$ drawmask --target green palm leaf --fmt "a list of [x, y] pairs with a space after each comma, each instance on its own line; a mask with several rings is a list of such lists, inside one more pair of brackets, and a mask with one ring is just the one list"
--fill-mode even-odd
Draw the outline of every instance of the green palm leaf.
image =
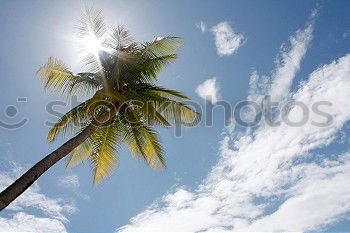
[[178, 49], [182, 47], [183, 43], [182, 39], [178, 37], [165, 37], [163, 38], [156, 39], [151, 43], [144, 43], [142, 51], [143, 55], [149, 57], [149, 58], [153, 58], [165, 56], [173, 54], [176, 54]]
[[93, 99], [90, 99], [86, 101], [75, 107], [68, 112], [59, 119], [51, 129], [49, 132], [48, 136], [48, 140], [49, 142], [53, 142], [57, 137], [59, 135], [65, 136], [66, 133], [73, 134], [80, 132], [80, 130], [91, 122], [92, 116], [89, 112], [88, 110], [92, 103], [93, 103]]
[[101, 86], [99, 82], [91, 76], [83, 73], [79, 75], [73, 74], [65, 64], [61, 61], [53, 57], [50, 57], [47, 63], [38, 70], [37, 74], [41, 77], [44, 82], [44, 87], [48, 90], [57, 93], [61, 93], [65, 95], [70, 96], [77, 93], [81, 94], [86, 95], [90, 94], [99, 89]]
[[94, 184], [98, 184], [102, 179], [110, 175], [115, 167], [117, 162], [117, 158], [116, 156], [117, 150], [120, 146], [120, 133], [119, 129], [118, 124], [114, 124], [105, 127], [99, 128], [91, 137], [91, 144], [92, 150], [91, 159], [91, 163], [93, 170], [94, 175], [93, 182]]
[[91, 159], [92, 151], [90, 141], [90, 139], [89, 139], [77, 147], [67, 156], [66, 165], [67, 168], [72, 168], [78, 165], [87, 160]]

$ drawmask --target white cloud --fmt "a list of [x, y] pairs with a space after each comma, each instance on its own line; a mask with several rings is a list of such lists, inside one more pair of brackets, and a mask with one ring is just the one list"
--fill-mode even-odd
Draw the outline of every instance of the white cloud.
[[90, 198], [89, 196], [81, 192], [79, 178], [76, 174], [69, 174], [71, 175], [66, 175], [59, 178], [59, 183], [58, 181], [59, 186], [63, 187], [70, 190], [71, 191], [80, 198], [84, 200], [89, 200]]
[[312, 38], [313, 24], [309, 24], [304, 30], [298, 30], [295, 35], [290, 38], [291, 49], [289, 51], [283, 52], [280, 55], [281, 58], [276, 61], [277, 67], [273, 75], [273, 79], [272, 86], [269, 93], [274, 101], [280, 101], [287, 97], [292, 81], [296, 74], [299, 70], [302, 59], [306, 53], [308, 47]]
[[254, 70], [251, 75], [250, 80], [250, 88], [249, 93], [248, 100], [254, 101], [261, 103], [265, 95], [270, 95], [273, 101], [282, 101], [286, 99], [290, 93], [290, 88], [292, 84], [293, 79], [299, 70], [302, 60], [306, 53], [312, 39], [313, 28], [314, 20], [310, 20], [312, 21], [302, 30], [298, 30], [294, 35], [289, 38], [290, 46], [283, 45], [281, 49], [277, 58], [275, 62], [276, 66], [273, 72], [271, 77], [265, 76], [260, 77], [256, 71]]
[[55, 219], [38, 217], [21, 212], [17, 212], [12, 218], [6, 218], [0, 217], [0, 230], [3, 232], [66, 232], [65, 227], [61, 221]]
[[[61, 198], [52, 198], [48, 197], [42, 193], [38, 184], [36, 182], [30, 187], [26, 191], [7, 207], [4, 211], [8, 217], [0, 217], [0, 229], [4, 231], [32, 231], [55, 232], [61, 232], [65, 230], [64, 223], [68, 222], [66, 215], [76, 212], [77, 210], [74, 204]], [[4, 189], [23, 173], [23, 168], [14, 164], [11, 170], [7, 171], [2, 171], [0, 174], [0, 190]]]
[[215, 37], [215, 43], [217, 50], [219, 56], [229, 56], [235, 53], [238, 49], [245, 41], [245, 39], [243, 35], [235, 32], [231, 27], [228, 22], [222, 22], [212, 27], [211, 31], [212, 31]]
[[201, 20], [199, 24], [196, 24], [196, 27], [200, 29], [202, 33], [206, 32], [207, 28], [206, 24], [202, 21]]
[[220, 89], [216, 81], [216, 78], [214, 77], [211, 79], [209, 79], [198, 85], [198, 86], [195, 91], [199, 96], [205, 100], [209, 101], [213, 104], [214, 104], [218, 101], [220, 97], [220, 92], [219, 94]]
[[59, 181], [59, 185], [66, 188], [71, 189], [76, 189], [80, 187], [79, 178], [77, 175], [73, 174], [69, 175], [67, 175], [60, 177]]
[[[255, 130], [249, 130], [244, 133], [228, 131], [221, 142], [220, 153], [220, 161], [213, 168], [207, 177], [195, 190], [191, 191], [181, 188], [164, 196], [141, 213], [130, 220], [130, 224], [118, 229], [126, 231], [212, 231], [230, 230], [245, 231], [317, 231], [340, 219], [350, 212], [350, 201], [348, 180], [350, 179], [350, 152], [334, 155], [312, 153], [313, 150], [326, 147], [332, 143], [346, 122], [350, 120], [350, 61], [350, 54], [328, 64], [321, 66], [309, 75], [308, 79], [300, 85], [299, 89], [294, 93], [290, 93], [290, 84], [295, 75], [302, 57], [312, 36], [309, 25], [304, 30], [296, 32], [295, 43], [291, 40], [292, 48], [285, 54], [290, 54], [290, 58], [284, 60], [284, 64], [275, 68], [288, 67], [287, 83], [283, 83], [279, 75], [272, 75], [272, 85], [262, 85], [267, 93], [279, 93], [276, 88], [284, 88], [283, 98], [289, 97], [294, 100], [301, 101], [310, 108], [314, 103], [325, 100], [331, 102], [333, 106], [328, 106], [327, 111], [333, 115], [333, 123], [327, 127], [316, 127], [311, 121], [321, 122], [326, 119], [310, 111], [309, 119], [307, 123], [301, 127], [292, 127], [283, 123], [277, 127], [269, 127], [263, 124]], [[296, 120], [301, 116], [294, 107], [289, 114], [290, 120]], [[253, 80], [251, 84], [257, 84], [258, 80]]]
[[[291, 196], [271, 215], [260, 218], [244, 230], [253, 231], [258, 231], [262, 229], [270, 231], [279, 231], [283, 229], [301, 229], [305, 231], [311, 230], [315, 230], [315, 226], [321, 228], [332, 222], [336, 221], [338, 217], [350, 210], [349, 198], [350, 186], [346, 185], [350, 177], [350, 154], [348, 153], [339, 157], [339, 161], [327, 161], [331, 164], [322, 164], [322, 166], [311, 164], [307, 166], [303, 165], [294, 167], [293, 169], [302, 171], [302, 179], [292, 188], [288, 192]], [[284, 223], [282, 228], [280, 223]], [[297, 219], [294, 215], [297, 214]]]

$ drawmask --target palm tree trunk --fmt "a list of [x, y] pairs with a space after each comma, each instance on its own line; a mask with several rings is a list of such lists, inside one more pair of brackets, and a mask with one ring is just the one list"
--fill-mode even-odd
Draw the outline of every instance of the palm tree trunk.
[[57, 162], [63, 158], [71, 152], [75, 148], [85, 141], [100, 125], [109, 121], [112, 117], [116, 115], [117, 111], [117, 107], [111, 109], [111, 111], [104, 114], [95, 120], [79, 134], [68, 141], [40, 161], [31, 168], [24, 174], [8, 187], [0, 193], [0, 212], [4, 209], [19, 196], [28, 188], [46, 171]]

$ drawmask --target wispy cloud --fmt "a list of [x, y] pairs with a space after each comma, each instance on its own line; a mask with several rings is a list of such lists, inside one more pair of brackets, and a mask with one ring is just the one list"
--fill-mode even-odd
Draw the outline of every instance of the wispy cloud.
[[213, 33], [215, 37], [215, 43], [217, 50], [218, 55], [221, 56], [229, 56], [235, 53], [238, 49], [245, 41], [245, 39], [243, 35], [235, 32], [229, 24], [229, 23], [225, 21], [218, 24], [211, 28], [211, 30]]
[[[273, 128], [262, 125], [255, 130], [244, 132], [227, 132], [220, 144], [220, 160], [207, 177], [196, 189], [192, 191], [181, 188], [164, 196], [141, 213], [130, 220], [130, 224], [118, 229], [126, 231], [170, 231], [217, 231], [224, 230], [247, 231], [304, 231], [319, 230], [340, 218], [350, 211], [350, 201], [348, 180], [350, 179], [350, 153], [346, 152], [337, 155], [319, 154], [314, 149], [323, 148], [334, 142], [337, 134], [350, 118], [350, 68], [350, 54], [321, 67], [311, 73], [306, 81], [302, 83], [296, 92], [291, 92], [289, 88], [312, 37], [312, 22], [305, 29], [299, 31], [290, 39], [291, 47], [285, 54], [289, 54], [287, 60], [282, 57], [283, 65], [278, 65], [271, 79], [263, 78], [263, 82], [259, 89], [259, 77], [253, 77], [252, 86], [256, 90], [262, 89], [266, 93], [273, 93], [277, 99], [288, 98], [302, 102], [311, 109], [314, 102], [327, 100], [333, 104], [326, 110], [333, 114], [333, 124], [328, 127], [316, 127], [311, 121], [320, 122], [325, 120], [322, 116], [310, 113], [308, 122], [302, 127], [292, 127], [285, 124]], [[288, 71], [286, 84], [278, 74], [280, 69]], [[289, 114], [290, 119], [298, 119], [299, 115], [294, 107]], [[251, 91], [250, 98], [259, 97], [259, 92]], [[286, 93], [280, 93], [278, 88], [283, 88]]]
[[205, 100], [209, 101], [213, 104], [214, 104], [219, 100], [220, 96], [219, 89], [220, 91], [220, 89], [216, 81], [216, 78], [214, 77], [210, 79], [209, 79], [198, 85], [198, 86], [195, 91], [199, 96]]
[[73, 174], [69, 175], [67, 175], [60, 177], [59, 181], [59, 185], [66, 188], [72, 189], [76, 189], [80, 187], [79, 178], [77, 175]]
[[[3, 231], [22, 231], [57, 232], [65, 231], [64, 223], [68, 222], [66, 215], [72, 214], [78, 210], [73, 203], [60, 198], [51, 198], [42, 193], [38, 184], [36, 182], [4, 210], [5, 216], [0, 217], [0, 229]], [[10, 170], [2, 171], [0, 174], [0, 190], [4, 189], [23, 173], [23, 168], [13, 163]]]
[[201, 20], [199, 24], [196, 24], [196, 27], [200, 29], [202, 33], [206, 32], [207, 31], [207, 27], [205, 23], [202, 21]]
[[[274, 231], [278, 231], [281, 229], [300, 229], [305, 231], [310, 230], [316, 230], [321, 229], [327, 225], [338, 220], [342, 215], [350, 210], [350, 206], [348, 203], [350, 199], [348, 195], [350, 191], [350, 186], [346, 185], [350, 177], [350, 153], [341, 154], [336, 160], [323, 159], [320, 164], [296, 165], [292, 169], [301, 175], [301, 180], [286, 192], [289, 197], [279, 207], [275, 212], [270, 215], [264, 216], [254, 222], [243, 230], [254, 231], [259, 231], [259, 229], [264, 229]], [[296, 174], [291, 177], [295, 178]], [[280, 226], [283, 222], [283, 227]]]
[[89, 200], [90, 198], [89, 196], [81, 192], [80, 187], [79, 177], [75, 174], [68, 174], [70, 175], [66, 175], [59, 178], [59, 180], [58, 184], [62, 187], [70, 190], [71, 191], [80, 198], [84, 199], [85, 200]]
[[293, 79], [298, 71], [299, 71], [301, 62], [304, 56], [311, 41], [312, 37], [313, 28], [313, 24], [308, 24], [304, 30], [298, 30], [294, 36], [289, 39], [291, 46], [289, 50], [285, 51], [280, 54], [280, 58], [276, 60], [277, 67], [273, 75], [273, 80], [272, 84], [269, 95], [270, 94], [274, 101], [281, 101], [288, 96], [286, 96], [289, 92], [290, 87]]
[[290, 89], [292, 82], [300, 67], [302, 61], [312, 40], [315, 12], [311, 16], [310, 24], [309, 22], [304, 29], [297, 31], [294, 35], [289, 38], [289, 45], [283, 45], [275, 61], [276, 66], [272, 73], [271, 77], [258, 75], [257, 71], [254, 70], [250, 78], [250, 86], [248, 100], [254, 101], [261, 103], [265, 95], [270, 95], [273, 101], [284, 101], [290, 94]]

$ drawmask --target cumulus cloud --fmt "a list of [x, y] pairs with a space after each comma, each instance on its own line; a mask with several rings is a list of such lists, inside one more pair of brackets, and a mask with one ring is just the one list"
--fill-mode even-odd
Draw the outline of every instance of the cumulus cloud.
[[229, 24], [229, 23], [225, 21], [218, 24], [211, 28], [211, 30], [213, 33], [215, 37], [215, 43], [217, 50], [218, 55], [221, 56], [229, 56], [235, 53], [238, 49], [245, 41], [245, 39], [243, 35], [235, 32]]
[[[348, 180], [350, 179], [350, 152], [336, 154], [319, 154], [316, 149], [329, 147], [343, 127], [350, 119], [350, 63], [350, 53], [328, 64], [321, 66], [310, 74], [307, 80], [301, 83], [297, 91], [291, 93], [290, 86], [312, 37], [312, 23], [303, 30], [297, 31], [295, 36], [290, 39], [291, 47], [286, 53], [289, 57], [283, 60], [284, 65], [278, 65], [272, 79], [266, 78], [259, 88], [259, 77], [255, 77], [251, 80], [252, 88], [259, 89], [264, 93], [275, 93], [275, 97], [279, 99], [285, 98], [303, 102], [310, 110], [313, 104], [319, 101], [328, 101], [333, 104], [327, 107], [327, 111], [333, 115], [333, 123], [326, 127], [318, 127], [311, 122], [324, 122], [326, 118], [311, 111], [307, 122], [301, 127], [292, 127], [283, 123], [276, 127], [269, 127], [262, 123], [258, 128], [240, 132], [227, 130], [220, 144], [220, 160], [212, 169], [205, 180], [194, 190], [178, 189], [165, 195], [142, 212], [131, 219], [129, 224], [118, 229], [122, 231], [228, 231], [317, 231], [340, 219], [350, 212], [350, 201]], [[299, 120], [302, 116], [294, 106], [287, 116], [294, 121]], [[288, 71], [286, 84], [278, 74], [279, 68]], [[278, 88], [283, 88], [286, 93], [280, 93]], [[256, 93], [253, 89], [250, 93], [251, 98], [256, 98], [251, 93]]]
[[214, 104], [218, 101], [220, 97], [220, 92], [219, 94], [220, 89], [216, 81], [216, 78], [214, 77], [211, 79], [209, 79], [198, 85], [198, 86], [195, 91], [198, 95], [199, 96], [205, 100], [209, 101], [213, 104]]
[[[38, 184], [34, 183], [31, 187], [27, 189], [24, 193], [13, 202], [3, 211], [4, 215], [0, 218], [0, 229], [3, 231], [24, 231], [47, 232], [61, 232], [65, 231], [64, 223], [68, 223], [67, 215], [74, 213], [78, 210], [72, 202], [59, 198], [51, 198], [42, 193]], [[10, 170], [2, 171], [0, 174], [0, 190], [4, 189], [23, 173], [24, 169], [16, 164], [13, 164]]]

